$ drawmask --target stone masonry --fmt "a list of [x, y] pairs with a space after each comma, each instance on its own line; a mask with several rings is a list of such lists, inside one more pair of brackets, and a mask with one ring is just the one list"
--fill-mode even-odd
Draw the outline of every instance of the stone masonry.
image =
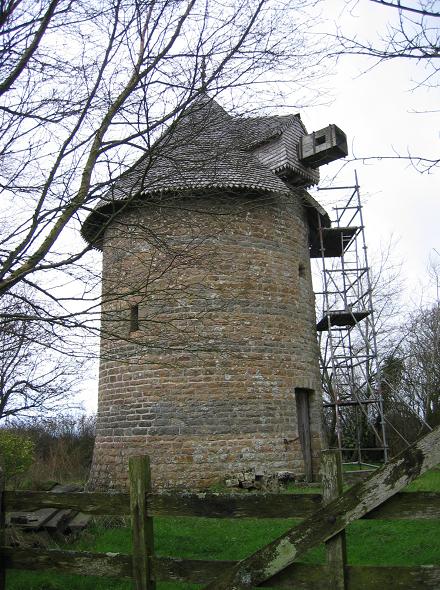
[[[116, 294], [105, 306], [103, 330], [109, 336], [103, 339], [100, 377], [98, 429], [92, 476], [99, 485], [119, 488], [124, 485], [127, 475], [127, 457], [135, 452], [151, 454], [154, 481], [163, 486], [201, 487], [218, 481], [235, 468], [259, 466], [266, 469], [302, 472], [302, 457], [296, 425], [295, 387], [313, 389], [311, 420], [315, 450], [319, 449], [320, 400], [314, 308], [308, 253], [308, 229], [301, 200], [231, 196], [230, 212], [224, 218], [217, 215], [218, 197], [212, 196], [211, 208], [205, 196], [202, 204], [194, 200], [179, 212], [178, 203], [169, 209], [146, 207], [126, 213], [107, 230], [104, 246], [103, 288], [105, 295]], [[171, 261], [164, 279], [155, 278], [168, 254], [153, 246], [147, 247], [142, 237], [145, 227], [156, 228], [158, 223], [173, 235], [173, 246], [179, 253], [190, 242], [192, 247], [184, 260]], [[130, 307], [135, 300], [138, 305], [140, 331], [130, 334]], [[151, 276], [145, 294], [139, 295], [138, 276]], [[136, 338], [141, 352], [136, 355]], [[133, 228], [127, 236], [126, 227]]]

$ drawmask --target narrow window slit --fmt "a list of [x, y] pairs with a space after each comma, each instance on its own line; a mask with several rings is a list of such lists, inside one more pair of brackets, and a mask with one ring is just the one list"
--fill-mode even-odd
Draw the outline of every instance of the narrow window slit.
[[134, 332], [139, 330], [139, 307], [136, 303], [136, 305], [131, 306], [130, 313], [130, 333]]

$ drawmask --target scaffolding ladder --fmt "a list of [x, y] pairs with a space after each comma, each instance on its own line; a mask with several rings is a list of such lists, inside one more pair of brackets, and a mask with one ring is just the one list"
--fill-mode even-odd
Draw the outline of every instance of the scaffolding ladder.
[[340, 450], [344, 462], [371, 465], [387, 461], [388, 457], [380, 369], [378, 358], [372, 287], [364, 228], [360, 189], [356, 172], [355, 185], [350, 186], [318, 188], [322, 191], [339, 191], [338, 195], [348, 200], [342, 205], [333, 207], [334, 217], [329, 228], [324, 226], [322, 217], [318, 213], [317, 230], [311, 240], [310, 249], [311, 258], [320, 259], [322, 283], [322, 290], [316, 293], [320, 306], [317, 327], [320, 350], [320, 359], [324, 401], [324, 411], [330, 434], [329, 446]]

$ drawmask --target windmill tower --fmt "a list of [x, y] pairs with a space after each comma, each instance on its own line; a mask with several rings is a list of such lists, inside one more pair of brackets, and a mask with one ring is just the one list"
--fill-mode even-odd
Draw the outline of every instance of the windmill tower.
[[96, 441], [90, 483], [95, 488], [124, 488], [129, 455], [147, 453], [151, 456], [153, 483], [160, 487], [204, 487], [249, 468], [268, 473], [285, 470], [310, 480], [316, 475], [321, 429], [321, 397], [314, 299], [311, 280], [309, 244], [317, 229], [317, 215], [322, 226], [330, 223], [326, 213], [304, 188], [318, 182], [318, 166], [346, 154], [346, 136], [334, 125], [308, 136], [298, 115], [245, 118], [233, 118], [211, 98], [200, 98], [130, 171], [122, 177], [84, 222], [83, 237], [103, 252], [101, 361]]

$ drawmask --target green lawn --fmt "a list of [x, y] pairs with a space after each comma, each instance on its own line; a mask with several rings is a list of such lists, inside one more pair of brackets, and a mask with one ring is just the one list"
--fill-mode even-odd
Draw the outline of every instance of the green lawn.
[[437, 467], [427, 472], [412, 482], [404, 491], [435, 491], [440, 492], [440, 466]]
[[[241, 559], [278, 536], [294, 524], [295, 520], [263, 519], [214, 519], [186, 518], [158, 518], [154, 519], [156, 553], [161, 556], [170, 556], [199, 559]], [[440, 564], [440, 521], [359, 521], [348, 527], [347, 532], [348, 559], [350, 564], [365, 565], [409, 565]], [[131, 590], [131, 583], [95, 578], [80, 578], [76, 576], [61, 576], [50, 573], [8, 572], [7, 588], [13, 590]], [[131, 546], [129, 528], [106, 529], [96, 525], [85, 532], [80, 540], [72, 547], [81, 550], [129, 553]], [[440, 469], [434, 469], [409, 485], [408, 491], [440, 491]], [[324, 548], [319, 547], [301, 560], [310, 563], [318, 563], [324, 561]], [[188, 590], [197, 587], [189, 584], [162, 583], [158, 585], [159, 590]]]

